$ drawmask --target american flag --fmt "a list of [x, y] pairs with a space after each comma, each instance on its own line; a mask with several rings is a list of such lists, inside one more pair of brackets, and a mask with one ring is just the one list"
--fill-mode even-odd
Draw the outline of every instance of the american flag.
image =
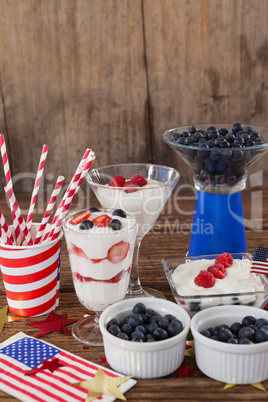
[[255, 273], [268, 274], [268, 250], [267, 248], [259, 247], [255, 247], [253, 255], [252, 263], [250, 271]]
[[[88, 391], [71, 385], [70, 384], [86, 380], [93, 379], [98, 369], [102, 369], [106, 374], [112, 377], [117, 377], [122, 375], [77, 356], [44, 341], [29, 336], [21, 332], [0, 344], [0, 389], [23, 402], [84, 402], [87, 396]], [[55, 371], [43, 370], [34, 375], [25, 375], [25, 371], [42, 365], [42, 360], [51, 360], [58, 358], [61, 365]], [[136, 384], [136, 380], [130, 379], [119, 386], [120, 391], [123, 393]], [[107, 402], [116, 400], [113, 396], [103, 395], [97, 399]]]

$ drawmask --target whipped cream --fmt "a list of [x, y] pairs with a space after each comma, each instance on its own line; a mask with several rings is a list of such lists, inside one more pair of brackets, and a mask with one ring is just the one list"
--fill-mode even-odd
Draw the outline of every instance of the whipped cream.
[[226, 268], [227, 275], [222, 279], [215, 278], [215, 285], [210, 288], [201, 287], [195, 284], [194, 280], [201, 270], [205, 270], [210, 266], [214, 264], [216, 260], [203, 259], [199, 260], [191, 261], [180, 265], [176, 268], [172, 274], [172, 279], [179, 295], [187, 296], [202, 295], [224, 294], [262, 291], [264, 287], [259, 277], [255, 273], [250, 274], [251, 261], [247, 259], [234, 259], [232, 265], [228, 268]]
[[109, 187], [108, 185], [94, 188], [94, 192], [100, 203], [105, 208], [120, 208], [127, 212], [134, 215], [139, 225], [137, 235], [137, 237], [142, 237], [152, 228], [163, 208], [171, 192], [171, 187], [169, 183], [165, 184], [159, 181], [151, 179], [148, 179], [146, 185], [133, 192], [125, 192], [130, 188], [117, 188]]
[[115, 302], [123, 299], [127, 291], [130, 275], [134, 245], [137, 227], [135, 218], [128, 216], [124, 218], [112, 215], [113, 210], [102, 210], [92, 213], [89, 220], [93, 221], [97, 217], [105, 214], [114, 219], [119, 219], [123, 227], [119, 230], [114, 230], [110, 227], [100, 227], [94, 226], [90, 229], [83, 230], [79, 228], [79, 224], [75, 225], [69, 223], [74, 216], [79, 215], [79, 211], [74, 214], [70, 214], [63, 223], [64, 230], [69, 256], [75, 290], [78, 298], [82, 305], [91, 310], [96, 311], [102, 311], [107, 307]]

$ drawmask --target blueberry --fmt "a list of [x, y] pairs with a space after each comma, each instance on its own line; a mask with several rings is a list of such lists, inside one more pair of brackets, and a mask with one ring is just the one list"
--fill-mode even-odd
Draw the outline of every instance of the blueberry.
[[133, 310], [132, 310], [134, 314], [146, 314], [146, 308], [144, 304], [142, 303], [137, 303], [133, 308]]
[[130, 320], [131, 315], [127, 315], [129, 316], [126, 316], [123, 320], [122, 324], [128, 324], [129, 322], [129, 318]]
[[89, 210], [91, 213], [100, 212], [100, 209], [96, 207], [92, 207], [90, 208], [89, 209]]
[[248, 127], [245, 127], [244, 132], [247, 133], [251, 133], [252, 129], [253, 130], [250, 126], [246, 126]]
[[117, 336], [121, 331], [119, 326], [114, 324], [112, 325], [108, 328], [108, 332], [112, 334], [113, 335]]
[[266, 327], [262, 327], [258, 329], [257, 330], [255, 334], [255, 338], [256, 342], [261, 343], [259, 342], [264, 342], [268, 341], [268, 329], [264, 328]]
[[202, 138], [202, 134], [201, 133], [197, 131], [197, 132], [193, 134], [193, 138], [195, 138], [195, 141], [200, 141], [198, 140]]
[[225, 342], [227, 342], [230, 338], [234, 337], [233, 336], [232, 332], [228, 329], [225, 329], [225, 328], [220, 331], [219, 336], [220, 341]]
[[182, 137], [178, 138], [175, 142], [179, 144], [184, 145], [186, 144], [186, 138], [185, 137]]
[[110, 320], [107, 325], [107, 329], [109, 329], [109, 327], [113, 325], [117, 325], [117, 326], [121, 327], [122, 324], [121, 321], [115, 318], [114, 318]]
[[235, 137], [233, 144], [243, 145], [245, 142], [243, 138], [241, 137], [237, 137], [236, 139]]
[[164, 340], [168, 338], [168, 332], [161, 328], [156, 328], [156, 329], [153, 334], [153, 338], [157, 341]]
[[123, 218], [126, 218], [127, 214], [126, 216], [125, 210], [124, 212], [122, 209], [115, 209], [112, 213], [113, 216], [119, 216]]
[[238, 334], [238, 338], [241, 339], [245, 338], [251, 341], [253, 341], [255, 336], [255, 333], [253, 329], [247, 326], [243, 326], [239, 331]]
[[212, 126], [208, 127], [207, 129], [208, 133], [210, 131], [216, 131], [216, 127]]
[[211, 332], [211, 336], [216, 336], [218, 337], [221, 330], [222, 329], [221, 326], [217, 326], [214, 328], [212, 328]]
[[239, 131], [243, 131], [243, 126], [239, 123], [235, 123], [232, 128], [232, 132], [235, 134]]
[[239, 322], [235, 322], [231, 325], [230, 329], [234, 335], [238, 335], [239, 330], [243, 327], [242, 326]]
[[189, 137], [191, 134], [187, 131], [184, 132], [183, 133], [182, 131], [181, 136], [185, 137]]
[[216, 146], [216, 144], [214, 140], [211, 139], [207, 141], [206, 143], [210, 149], [211, 148], [212, 148]]
[[230, 337], [227, 341], [227, 343], [238, 344], [238, 339], [233, 337], [231, 339]]
[[123, 332], [121, 332], [117, 334], [116, 337], [117, 337], [124, 340], [129, 340], [129, 336], [125, 333]]
[[141, 332], [145, 335], [146, 335], [148, 331], [146, 329], [143, 325], [138, 325], [135, 329], [135, 331], [137, 331]]
[[238, 297], [234, 296], [233, 298], [232, 296], [231, 303], [233, 305], [240, 305], [240, 301]]
[[169, 320], [165, 318], [161, 317], [158, 322], [158, 326], [161, 328], [166, 330], [168, 328], [169, 324]]
[[201, 331], [200, 333], [204, 336], [208, 338], [212, 337], [211, 336], [211, 331], [208, 329]]
[[197, 301], [194, 301], [189, 303], [190, 311], [194, 312], [195, 311], [200, 311], [201, 309], [201, 302]]
[[209, 148], [208, 144], [207, 146], [207, 141], [203, 142], [199, 142], [198, 144], [198, 148]]
[[145, 336], [142, 332], [138, 331], [135, 330], [131, 335], [130, 337], [133, 342], [144, 342], [145, 340]]
[[155, 342], [155, 341], [152, 335], [151, 334], [147, 334], [145, 337], [145, 341], [148, 342]]
[[230, 143], [226, 141], [228, 140], [222, 139], [219, 141], [218, 140], [217, 146], [220, 148], [227, 148], [231, 145], [228, 144]]
[[180, 136], [180, 134], [178, 133], [173, 133], [171, 139], [171, 141], [176, 141]]
[[251, 324], [255, 324], [256, 320], [256, 318], [252, 316], [245, 316], [242, 320], [242, 326], [246, 326], [245, 327], [250, 325]]
[[219, 134], [222, 136], [226, 136], [228, 134], [228, 130], [226, 128], [223, 128], [219, 129]]
[[250, 147], [255, 145], [255, 143], [252, 139], [248, 139], [245, 143], [246, 148], [247, 147]]
[[122, 225], [121, 221], [117, 219], [113, 219], [110, 223], [109, 226], [111, 229], [115, 231], [120, 230], [122, 229]]
[[257, 132], [254, 130], [253, 129], [250, 133], [250, 138], [253, 139], [258, 139], [260, 137], [258, 132]]
[[162, 317], [164, 320], [164, 318], [169, 320], [169, 322], [174, 321], [172, 320], [176, 319], [173, 315], [169, 314], [167, 314]]
[[195, 126], [191, 126], [192, 127], [189, 127], [188, 131], [190, 134], [194, 134], [197, 130], [198, 131], [196, 127]]
[[123, 332], [127, 334], [127, 335], [131, 335], [131, 334], [133, 331], [133, 327], [129, 324], [124, 324], [123, 326], [122, 324], [121, 331]]
[[147, 328], [149, 333], [153, 334], [153, 332], [154, 332], [157, 327], [158, 329], [158, 327], [157, 323], [151, 322], [153, 323], [149, 323]]
[[84, 220], [79, 224], [79, 228], [82, 230], [87, 230], [91, 229], [94, 225], [92, 221], [88, 220]]
[[259, 328], [260, 328], [265, 325], [268, 325], [268, 321], [267, 320], [263, 318], [260, 318], [256, 320], [255, 323], [256, 327]]
[[167, 332], [170, 337], [172, 337], [178, 334], [183, 331], [183, 326], [180, 320], [175, 319], [168, 325], [167, 330]]
[[227, 133], [225, 136], [225, 140], [229, 142], [229, 143], [233, 143], [235, 138], [235, 135], [232, 133]]
[[216, 335], [212, 335], [211, 338], [212, 340], [219, 341], [220, 340], [218, 336]]
[[245, 142], [250, 139], [250, 138], [249, 134], [245, 133], [244, 132], [241, 136], [241, 139], [242, 137]]
[[246, 338], [241, 338], [243, 339], [239, 339], [238, 342], [240, 344], [252, 344], [255, 343], [250, 340]]
[[132, 327], [136, 328], [138, 325], [142, 325], [143, 323], [143, 319], [141, 315], [139, 314], [132, 314], [129, 319], [129, 322], [128, 322]]
[[149, 323], [158, 323], [158, 322], [160, 318], [159, 316], [155, 315], [149, 318]]
[[147, 309], [145, 314], [148, 319], [153, 316], [157, 315], [155, 311], [151, 309]]

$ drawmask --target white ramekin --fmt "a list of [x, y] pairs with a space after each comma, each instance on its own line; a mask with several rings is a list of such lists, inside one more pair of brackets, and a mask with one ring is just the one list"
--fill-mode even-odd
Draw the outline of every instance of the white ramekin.
[[[138, 378], [156, 378], [168, 375], [176, 370], [181, 364], [184, 358], [187, 337], [190, 325], [190, 318], [187, 312], [183, 308], [172, 302], [166, 300], [153, 298], [133, 298], [118, 302], [109, 307], [101, 314], [99, 322], [100, 328], [103, 338], [106, 358], [109, 364], [112, 368], [120, 373]], [[123, 318], [130, 314], [134, 305], [141, 302], [149, 309], [153, 309], [162, 316], [166, 314], [172, 314], [182, 322], [184, 329], [180, 334], [166, 340], [149, 343], [140, 343], [122, 340], [111, 334], [107, 330], [107, 323], [113, 318]]]
[[200, 331], [223, 324], [230, 325], [235, 322], [241, 322], [244, 317], [251, 315], [257, 318], [264, 318], [268, 320], [268, 311], [248, 306], [235, 305], [231, 306], [221, 306], [208, 308], [196, 314], [191, 321], [191, 331], [194, 338], [195, 352], [196, 362], [200, 370], [206, 375], [211, 378], [222, 382], [236, 384], [250, 384], [265, 381], [268, 377], [268, 342], [265, 342], [251, 345], [235, 344], [225, 343], [213, 340], [201, 335]]

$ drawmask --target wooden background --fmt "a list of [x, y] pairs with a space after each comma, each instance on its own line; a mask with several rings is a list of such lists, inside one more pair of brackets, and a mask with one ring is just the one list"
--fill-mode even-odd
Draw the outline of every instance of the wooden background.
[[[162, 133], [170, 128], [194, 123], [239, 122], [264, 126], [268, 126], [267, 100], [268, 78], [268, 0], [0, 0], [0, 129], [5, 135], [16, 190], [31, 191], [34, 179], [24, 177], [35, 174], [43, 144], [47, 143], [50, 147], [45, 172], [45, 182], [51, 183], [57, 175], [64, 174], [69, 181], [86, 147], [92, 148], [96, 154], [95, 166], [127, 162], [151, 162], [169, 165], [179, 169], [182, 174], [181, 183], [192, 183], [191, 173], [187, 167], [162, 140]], [[2, 169], [0, 165], [0, 197], [4, 196], [3, 187], [4, 181]], [[267, 164], [267, 155], [260, 166]]]

